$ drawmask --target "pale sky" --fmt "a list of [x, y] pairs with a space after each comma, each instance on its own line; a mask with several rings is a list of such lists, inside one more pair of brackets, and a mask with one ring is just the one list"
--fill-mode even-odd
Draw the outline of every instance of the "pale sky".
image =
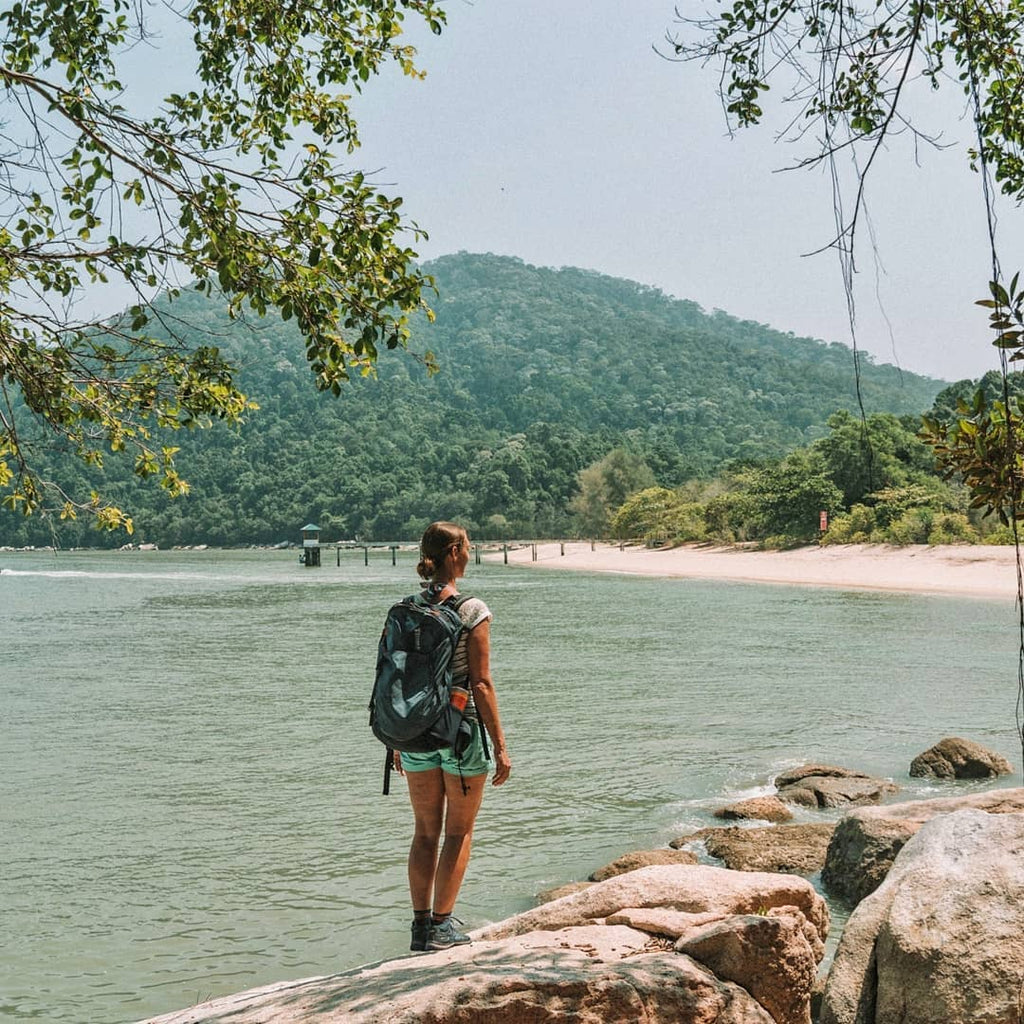
[[[415, 83], [397, 74], [370, 83], [357, 104], [364, 147], [353, 159], [405, 200], [405, 210], [431, 237], [418, 248], [424, 259], [460, 250], [512, 255], [542, 266], [579, 266], [657, 286], [669, 294], [800, 335], [850, 343], [850, 334], [837, 257], [832, 253], [803, 257], [828, 242], [834, 231], [830, 182], [821, 170], [776, 172], [807, 153], [776, 142], [771, 125], [746, 130], [730, 140], [716, 91], [717, 69], [667, 62], [652, 50], [673, 27], [673, 0], [449, 0], [447, 29], [441, 37], [414, 33], [427, 81]], [[867, 195], [882, 265], [876, 272], [864, 227], [856, 293], [858, 343], [879, 361], [953, 380], [999, 367], [984, 312], [972, 303], [986, 294], [990, 263], [980, 181], [966, 166], [971, 124], [959, 119], [963, 101], [951, 86], [941, 109], [921, 104], [927, 128], [942, 131], [948, 150], [914, 150], [903, 140], [880, 156]], [[1008, 206], [1000, 222], [1004, 269], [1012, 273], [1023, 247], [1008, 245], [1022, 215]], [[778, 127], [791, 112], [769, 119]]]

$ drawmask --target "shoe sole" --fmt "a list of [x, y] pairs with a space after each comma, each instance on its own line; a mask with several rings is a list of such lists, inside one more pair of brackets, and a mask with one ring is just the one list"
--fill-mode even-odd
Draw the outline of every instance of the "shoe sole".
[[458, 942], [454, 941], [446, 944], [442, 944], [434, 942], [428, 942], [427, 946], [427, 950], [434, 951], [444, 951], [458, 946], [471, 944], [472, 940], [468, 939], [462, 942]]

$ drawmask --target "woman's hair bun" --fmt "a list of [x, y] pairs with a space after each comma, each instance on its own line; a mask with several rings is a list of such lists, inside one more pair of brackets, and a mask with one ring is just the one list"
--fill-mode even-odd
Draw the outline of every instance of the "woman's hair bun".
[[417, 565], [417, 574], [424, 579], [431, 579], [441, 568], [450, 548], [461, 544], [466, 535], [465, 530], [456, 524], [444, 521], [437, 521], [427, 527], [421, 539], [420, 546], [421, 559]]

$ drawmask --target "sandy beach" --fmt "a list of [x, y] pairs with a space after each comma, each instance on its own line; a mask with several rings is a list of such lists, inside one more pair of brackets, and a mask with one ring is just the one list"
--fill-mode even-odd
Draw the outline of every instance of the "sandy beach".
[[[1015, 600], [1017, 590], [1015, 549], [1003, 546], [910, 546], [864, 545], [809, 547], [786, 551], [762, 551], [689, 544], [671, 549], [651, 549], [630, 545], [621, 550], [617, 544], [581, 542], [538, 542], [536, 562], [530, 545], [508, 550], [508, 563], [541, 569], [558, 569], [696, 579], [959, 595], [981, 598]], [[489, 561], [502, 559], [502, 554], [491, 555]]]

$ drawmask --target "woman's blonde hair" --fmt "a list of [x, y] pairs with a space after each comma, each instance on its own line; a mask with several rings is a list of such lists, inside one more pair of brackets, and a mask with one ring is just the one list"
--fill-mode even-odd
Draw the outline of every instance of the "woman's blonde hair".
[[458, 525], [447, 521], [437, 521], [427, 527], [420, 541], [420, 559], [416, 568], [418, 575], [425, 580], [430, 580], [439, 572], [450, 549], [459, 546], [468, 535], [465, 529]]

